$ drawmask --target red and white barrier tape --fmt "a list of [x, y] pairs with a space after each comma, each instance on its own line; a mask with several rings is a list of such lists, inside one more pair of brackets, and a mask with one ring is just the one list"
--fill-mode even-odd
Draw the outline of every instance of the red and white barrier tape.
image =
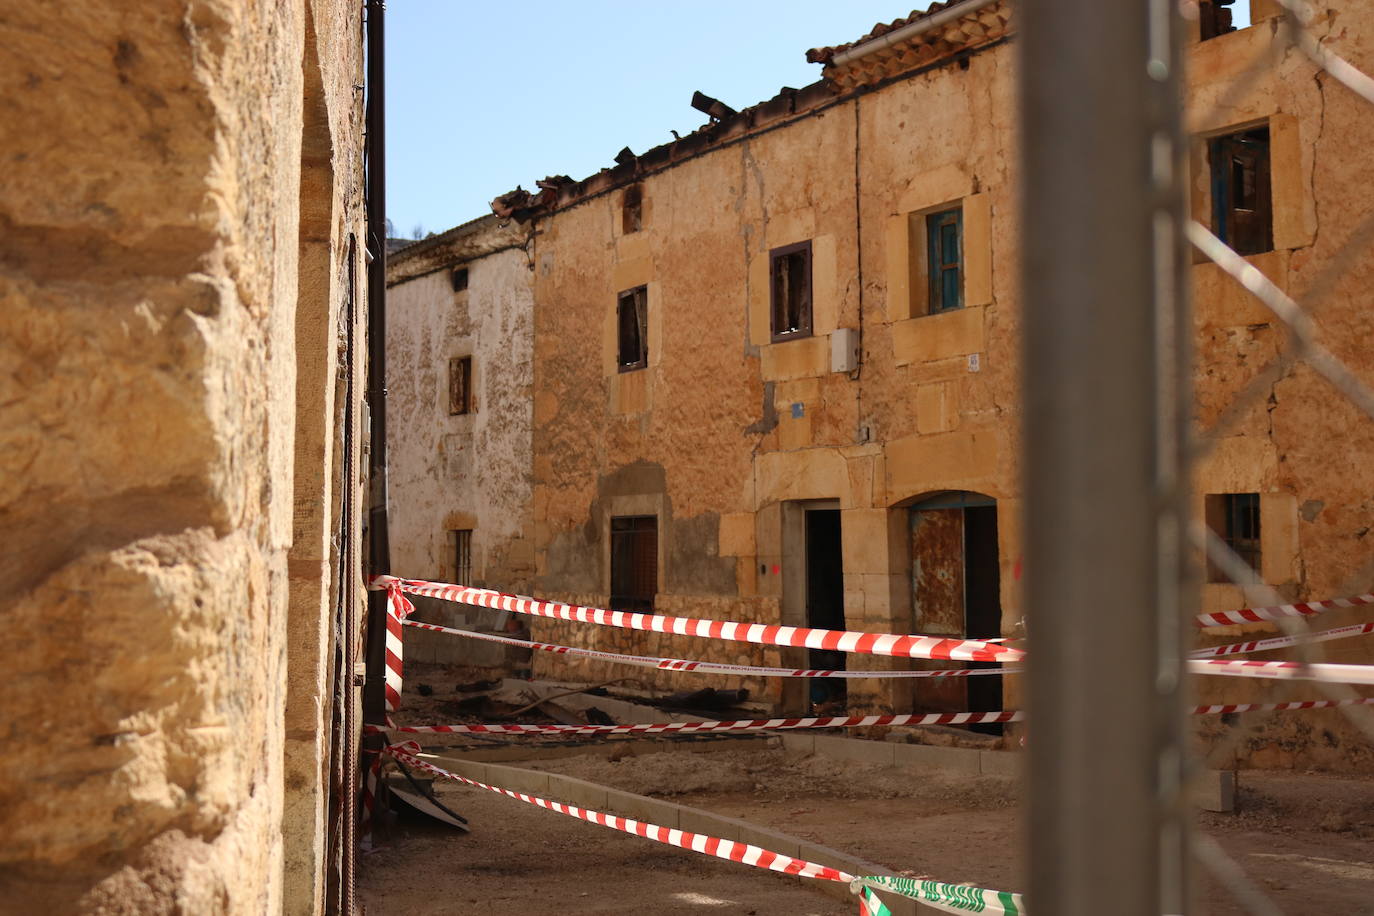
[[1333, 608], [1346, 608], [1374, 604], [1374, 594], [1365, 594], [1353, 597], [1262, 607], [1247, 608], [1197, 615], [1197, 625], [1203, 627], [1226, 626], [1244, 623], [1266, 621], [1289, 617], [1303, 617], [1315, 615]]
[[652, 724], [633, 723], [620, 725], [488, 724], [421, 726], [396, 726], [392, 730], [411, 733], [538, 734], [582, 735], [589, 734], [691, 734], [707, 732], [738, 732], [806, 728], [858, 727], [884, 725], [904, 726], [1000, 723], [1021, 721], [1024, 714], [1019, 711], [998, 711], [834, 717], [807, 717], [714, 721], [679, 722]]
[[1307, 665], [1297, 661], [1265, 661], [1210, 659], [1190, 659], [1187, 663], [1189, 672], [1197, 674], [1266, 678], [1311, 680], [1332, 683], [1374, 685], [1374, 665], [1338, 664], [1323, 663]]
[[415, 611], [414, 606], [401, 592], [398, 588], [390, 587], [386, 589], [388, 602], [386, 622], [385, 653], [386, 657], [385, 678], [385, 709], [388, 714], [394, 712], [399, 708], [402, 690], [403, 646], [403, 624], [407, 616]]
[[1255, 652], [1353, 637], [1374, 632], [1374, 622], [1342, 627], [1322, 631], [1269, 638], [1247, 642], [1196, 650], [1190, 653], [1191, 658], [1209, 658]]
[[1196, 707], [1192, 713], [1197, 715], [1216, 714], [1226, 714], [1257, 711], [1277, 711], [1336, 707], [1352, 705], [1363, 705], [1374, 704], [1374, 697], [1361, 697], [1339, 700], [1318, 700], [1260, 704], [1228, 704]]
[[1020, 660], [1025, 654], [1020, 649], [979, 640], [955, 639], [932, 636], [887, 634], [714, 620], [614, 611], [505, 594], [496, 591], [385, 576], [373, 578], [372, 587], [391, 589], [499, 610], [614, 627], [745, 642], [898, 657], [996, 662]]
[[450, 772], [416, 757], [421, 748], [412, 742], [387, 748], [397, 759], [439, 777], [461, 782], [591, 823], [680, 848], [793, 876], [848, 883], [854, 876], [833, 868], [747, 844], [661, 826], [568, 805], [490, 785]]
[[1018, 673], [1020, 669], [996, 668], [934, 670], [929, 671], [845, 670], [796, 669], [729, 664], [703, 661], [619, 654], [583, 648], [544, 643], [458, 629], [406, 619], [405, 626], [480, 640], [585, 658], [663, 670], [721, 673], [745, 676], [813, 678], [901, 678], [956, 677]]
[[[365, 727], [370, 732], [391, 731], [426, 734], [542, 734], [571, 736], [597, 734], [694, 734], [708, 732], [741, 732], [809, 728], [859, 727], [881, 725], [901, 726], [954, 725], [1019, 722], [1025, 720], [1023, 711], [971, 712], [840, 717], [814, 717], [661, 723], [657, 724], [589, 725], [488, 723], [459, 725]], [[1374, 703], [1372, 697], [1341, 700], [1320, 700], [1259, 704], [1230, 704], [1194, 707], [1193, 715], [1309, 709]]]

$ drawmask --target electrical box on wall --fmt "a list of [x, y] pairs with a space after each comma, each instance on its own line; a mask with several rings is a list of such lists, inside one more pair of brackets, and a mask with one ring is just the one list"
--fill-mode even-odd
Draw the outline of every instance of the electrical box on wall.
[[858, 368], [860, 356], [860, 347], [858, 330], [850, 328], [842, 328], [831, 332], [830, 337], [831, 350], [830, 367], [832, 372], [851, 372]]

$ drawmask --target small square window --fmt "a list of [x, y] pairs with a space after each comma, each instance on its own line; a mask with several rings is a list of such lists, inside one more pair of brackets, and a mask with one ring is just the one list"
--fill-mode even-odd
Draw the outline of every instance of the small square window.
[[812, 282], [811, 241], [804, 242], [778, 248], [770, 251], [770, 276], [771, 334], [774, 341], [810, 336], [812, 332]]
[[468, 267], [454, 269], [451, 274], [451, 282], [453, 291], [458, 292], [468, 289], [469, 273]]
[[640, 286], [619, 294], [617, 305], [618, 349], [618, 368], [621, 373], [644, 368], [647, 364], [647, 286]]
[[472, 360], [470, 356], [449, 359], [449, 397], [450, 415], [466, 414], [472, 411], [471, 381]]
[[1241, 256], [1273, 250], [1269, 130], [1267, 126], [1213, 138], [1208, 141], [1212, 200], [1213, 232]]
[[963, 304], [962, 219], [962, 207], [957, 207], [926, 215], [927, 262], [929, 314], [960, 308]]
[[453, 564], [453, 584], [468, 586], [473, 585], [472, 576], [472, 553], [471, 549], [472, 529], [450, 530], [449, 535], [450, 558]]
[[[1205, 523], [1252, 569], [1259, 573], [1262, 567], [1260, 498], [1258, 493], [1238, 493], [1234, 494], [1212, 494], [1205, 497]], [[1223, 583], [1232, 581], [1220, 567], [1209, 560], [1208, 565], [1208, 582]]]
[[625, 189], [622, 200], [622, 232], [627, 235], [640, 231], [643, 225], [643, 190], [641, 185], [633, 185]]
[[612, 517], [610, 526], [611, 580], [610, 602], [612, 609], [624, 611], [649, 611], [653, 609], [657, 588], [657, 520], [655, 516]]

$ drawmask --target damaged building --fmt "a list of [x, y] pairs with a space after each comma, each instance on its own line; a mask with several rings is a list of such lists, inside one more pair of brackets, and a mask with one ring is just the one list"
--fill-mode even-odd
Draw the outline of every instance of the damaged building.
[[[1004, 1], [938, 4], [846, 44], [808, 51], [822, 79], [740, 111], [700, 93], [692, 103], [710, 119], [698, 130], [578, 181], [559, 175], [496, 198], [494, 214], [398, 253], [389, 280], [395, 363], [407, 366], [392, 383], [417, 439], [393, 446], [393, 514], [415, 519], [395, 548], [399, 574], [466, 582], [602, 607], [765, 623], [982, 638], [1021, 637], [1020, 342], [1016, 85], [1015, 4]], [[1278, 38], [1278, 4], [1253, 0], [1250, 25], [1234, 28], [1220, 6], [1201, 2], [1188, 54], [1192, 213], [1282, 289], [1300, 296], [1334, 259], [1364, 212], [1361, 162], [1374, 126], [1366, 110]], [[1289, 601], [1339, 597], [1368, 555], [1374, 481], [1360, 456], [1374, 428], [1303, 365], [1289, 365], [1263, 405], [1228, 420], [1194, 468], [1195, 512]], [[1229, 401], [1278, 355], [1284, 331], [1244, 290], [1199, 256], [1192, 268], [1197, 428], [1211, 429]], [[790, 714], [821, 704], [883, 713], [1019, 708], [1015, 676], [909, 680], [857, 680], [823, 695], [794, 680], [724, 679]], [[535, 639], [611, 651], [769, 666], [834, 667], [846, 659], [812, 650], [725, 643], [535, 619]], [[1234, 753], [1253, 765], [1369, 765], [1334, 712], [1256, 733]], [[1328, 344], [1357, 371], [1374, 368], [1359, 344], [1369, 332], [1367, 259], [1335, 281], [1321, 313]], [[1320, 39], [1368, 71], [1374, 15], [1360, 3], [1331, 2], [1311, 26]], [[625, 673], [609, 664], [535, 652], [539, 676], [590, 683]], [[1201, 587], [1203, 611], [1246, 607], [1258, 598], [1210, 568]], [[1268, 688], [1227, 678], [1198, 683], [1202, 702], [1251, 700]], [[702, 684], [686, 672], [636, 672], [662, 690]], [[1349, 641], [1331, 649], [1332, 660], [1369, 661], [1368, 649]], [[1286, 49], [1269, 70], [1245, 71], [1271, 42]], [[848, 665], [941, 665], [849, 655]], [[474, 417], [454, 410], [453, 391], [472, 392]], [[1268, 623], [1200, 635], [1271, 632]], [[532, 413], [514, 406], [527, 390]]]

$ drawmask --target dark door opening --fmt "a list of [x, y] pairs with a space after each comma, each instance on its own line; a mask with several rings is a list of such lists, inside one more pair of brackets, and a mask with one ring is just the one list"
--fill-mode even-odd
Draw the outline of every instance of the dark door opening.
[[[845, 629], [840, 510], [834, 509], [807, 509], [805, 513], [806, 623], [810, 627], [830, 629]], [[812, 708], [838, 706], [842, 715], [846, 699], [846, 686], [843, 678], [811, 678], [809, 700]], [[825, 670], [844, 670], [846, 665], [845, 653], [833, 650], [809, 649], [807, 663], [810, 668]]]
[[[1000, 638], [1001, 616], [996, 504], [990, 499], [969, 493], [948, 493], [913, 507], [911, 523], [912, 581], [916, 630], [923, 634], [984, 639]], [[913, 688], [916, 712], [999, 711], [1003, 704], [1002, 675], [978, 675], [966, 677], [920, 679]], [[1000, 668], [997, 663], [956, 662], [919, 662], [921, 669]], [[1000, 723], [965, 726], [977, 732], [1001, 735], [1004, 730]]]
[[[1000, 577], [998, 557], [997, 519], [995, 505], [964, 508], [965, 622], [965, 636], [976, 639], [993, 639], [1001, 636]], [[1003, 703], [1003, 679], [1001, 675], [981, 675], [967, 678], [969, 712], [1000, 711]], [[968, 726], [974, 731], [999, 735], [1005, 731], [1001, 723]], [[970, 663], [974, 668], [999, 668], [999, 663]]]

